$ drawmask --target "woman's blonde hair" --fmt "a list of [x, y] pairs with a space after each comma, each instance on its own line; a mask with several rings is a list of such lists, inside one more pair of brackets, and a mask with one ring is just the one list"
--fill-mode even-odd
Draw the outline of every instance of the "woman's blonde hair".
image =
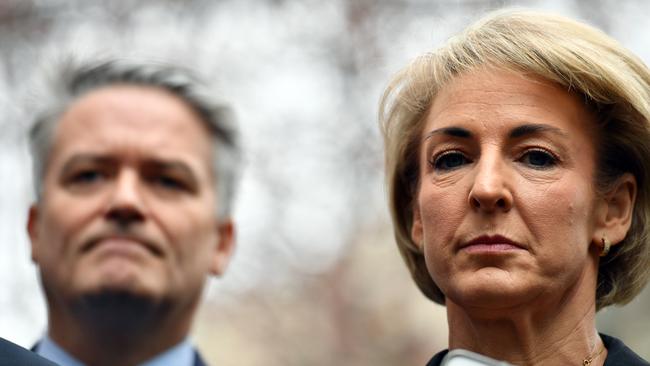
[[535, 75], [560, 85], [583, 98], [586, 106], [596, 117], [598, 130], [596, 187], [602, 193], [625, 172], [633, 173], [637, 181], [638, 189], [631, 227], [623, 242], [613, 247], [609, 255], [601, 260], [596, 295], [597, 308], [629, 302], [643, 289], [650, 273], [650, 248], [648, 244], [650, 204], [650, 73], [642, 61], [604, 33], [590, 26], [559, 16], [524, 10], [502, 10], [488, 15], [447, 41], [441, 48], [419, 57], [395, 76], [385, 91], [380, 104], [380, 124], [384, 136], [386, 172], [389, 194], [389, 203], [398, 247], [416, 283], [426, 296], [437, 303], [444, 304], [444, 295], [428, 273], [423, 254], [411, 239], [414, 198], [417, 192], [419, 171], [418, 160], [420, 136], [425, 123], [424, 116], [439, 90], [455, 76], [480, 67], [491, 67]]

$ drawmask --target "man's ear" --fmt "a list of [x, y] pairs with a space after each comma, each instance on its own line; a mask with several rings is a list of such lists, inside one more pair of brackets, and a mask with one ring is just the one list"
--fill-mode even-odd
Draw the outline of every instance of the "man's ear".
[[216, 276], [220, 276], [224, 273], [231, 258], [234, 252], [235, 246], [235, 229], [233, 221], [229, 218], [224, 220], [220, 220], [217, 224], [217, 244], [214, 249], [212, 260], [210, 268], [210, 273]]
[[39, 232], [38, 228], [39, 220], [39, 213], [37, 204], [32, 204], [29, 209], [27, 223], [27, 232], [30, 239], [31, 253], [31, 258], [34, 263], [37, 263], [39, 244]]
[[421, 252], [423, 248], [423, 228], [422, 223], [421, 214], [418, 202], [414, 200], [412, 211], [412, 216], [411, 237], [412, 240], [416, 245]]
[[626, 236], [632, 222], [635, 201], [637, 193], [637, 183], [635, 177], [629, 173], [624, 173], [617, 181], [613, 188], [602, 197], [596, 212], [596, 228], [592, 242], [599, 244], [604, 236], [614, 245], [620, 243]]

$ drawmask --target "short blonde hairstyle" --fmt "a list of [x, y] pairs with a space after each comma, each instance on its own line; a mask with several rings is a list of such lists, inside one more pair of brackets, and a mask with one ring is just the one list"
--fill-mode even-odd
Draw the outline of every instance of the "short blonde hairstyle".
[[413, 204], [418, 188], [419, 170], [418, 159], [420, 139], [427, 111], [441, 88], [458, 75], [480, 67], [489, 67], [537, 76], [560, 85], [584, 99], [585, 107], [596, 115], [598, 133], [596, 187], [601, 194], [626, 171], [635, 175], [638, 187], [631, 227], [622, 243], [613, 247], [608, 256], [600, 262], [596, 295], [597, 309], [613, 304], [626, 304], [644, 288], [650, 273], [650, 248], [648, 244], [650, 208], [650, 73], [642, 61], [604, 33], [590, 26], [560, 16], [521, 10], [503, 10], [489, 14], [446, 42], [440, 49], [420, 56], [394, 76], [381, 99], [380, 108], [380, 125], [384, 136], [386, 172], [390, 209], [398, 247], [416, 283], [426, 296], [437, 303], [444, 304], [444, 295], [428, 273], [423, 254], [411, 238]]

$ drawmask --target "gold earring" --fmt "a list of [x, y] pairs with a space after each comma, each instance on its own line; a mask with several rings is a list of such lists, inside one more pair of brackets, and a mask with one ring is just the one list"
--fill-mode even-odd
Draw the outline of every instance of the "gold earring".
[[600, 257], [604, 257], [608, 255], [609, 252], [611, 247], [611, 243], [606, 237], [602, 237], [601, 239], [602, 245], [602, 250], [600, 254]]

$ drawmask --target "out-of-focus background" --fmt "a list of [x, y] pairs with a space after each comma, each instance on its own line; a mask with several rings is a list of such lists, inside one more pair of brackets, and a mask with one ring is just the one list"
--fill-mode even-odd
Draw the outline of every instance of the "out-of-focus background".
[[[429, 0], [223, 0], [99, 1], [77, 0], [1, 0], [0, 5], [0, 336], [28, 347], [44, 333], [46, 323], [45, 310], [24, 227], [28, 206], [32, 198], [29, 160], [23, 135], [27, 113], [22, 107], [27, 86], [39, 67], [69, 52], [82, 56], [115, 54], [171, 61], [199, 69], [236, 108], [245, 144], [247, 163], [237, 204], [239, 250], [225, 277], [210, 282], [192, 334], [208, 361], [216, 365], [421, 365], [446, 344], [447, 330], [444, 308], [429, 302], [415, 288], [395, 247], [385, 202], [382, 175], [382, 148], [376, 120], [377, 101], [390, 76], [415, 56], [433, 48], [488, 10], [515, 5], [547, 10], [581, 19], [606, 31], [646, 61], [650, 63], [650, 1], [567, 0], [531, 1]], [[650, 290], [625, 307], [608, 309], [598, 315], [599, 330], [618, 336], [645, 358], [650, 358]]]

